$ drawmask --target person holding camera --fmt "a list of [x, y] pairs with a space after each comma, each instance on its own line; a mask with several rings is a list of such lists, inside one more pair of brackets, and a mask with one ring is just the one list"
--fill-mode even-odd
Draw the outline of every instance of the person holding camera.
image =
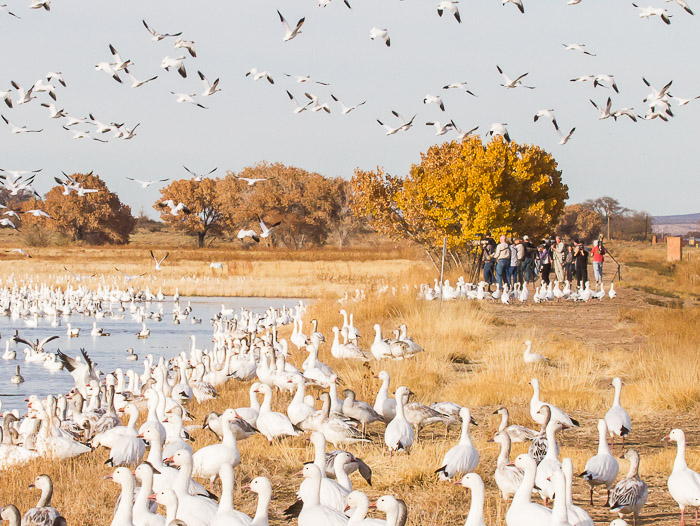
[[574, 282], [573, 281], [575, 263], [573, 249], [575, 248], [570, 244], [566, 246], [566, 250], [564, 258], [564, 266], [566, 273], [566, 280], [570, 283]]
[[549, 286], [550, 280], [549, 276], [551, 271], [551, 257], [550, 248], [543, 244], [538, 247], [540, 266], [540, 276], [543, 283]]
[[496, 245], [495, 240], [491, 237], [490, 233], [487, 233], [487, 237], [482, 241], [483, 247], [483, 274], [484, 280], [487, 284], [489, 293], [490, 291], [490, 287], [495, 281], [494, 276], [495, 254]]
[[588, 260], [588, 254], [582, 242], [575, 240], [573, 254], [575, 265], [577, 284], [580, 287], [584, 285], [588, 280], [587, 268]]
[[534, 267], [535, 257], [538, 256], [538, 250], [527, 235], [523, 236], [524, 257], [522, 263], [522, 273], [524, 282], [529, 283], [534, 282], [535, 278], [535, 271]]
[[602, 241], [602, 235], [598, 240], [594, 241], [594, 246], [591, 252], [593, 259], [593, 266], [594, 276], [597, 284], [600, 285], [603, 280], [603, 268], [604, 256], [606, 252], [603, 246]]

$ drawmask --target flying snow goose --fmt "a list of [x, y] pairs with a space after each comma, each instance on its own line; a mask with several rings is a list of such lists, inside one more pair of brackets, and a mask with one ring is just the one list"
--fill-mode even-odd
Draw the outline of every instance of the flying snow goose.
[[576, 129], [574, 126], [565, 137], [558, 129], [557, 131], [560, 138], [559, 145], [564, 145], [568, 143]]
[[198, 74], [204, 86], [204, 90], [201, 95], [205, 97], [213, 95], [217, 92], [222, 91], [218, 87], [219, 81], [219, 77], [211, 84], [201, 71], [198, 71]]
[[189, 174], [193, 176], [193, 180], [197, 182], [201, 182], [204, 178], [210, 175], [218, 169], [218, 167], [216, 167], [212, 170], [208, 172], [205, 174], [199, 174], [194, 172], [185, 166], [183, 164], [183, 167]]
[[551, 121], [555, 129], [559, 131], [559, 127], [553, 112], [553, 109], [545, 109], [543, 110], [539, 110], [534, 116], [534, 122], [537, 122], [539, 118], [545, 118]]
[[489, 129], [488, 134], [492, 136], [500, 136], [504, 138], [509, 144], [511, 141], [508, 131], [506, 127], [508, 123], [493, 123]]
[[127, 70], [128, 71], [125, 71], [126, 76], [132, 81], [131, 88], [137, 88], [142, 86], [147, 83], [152, 81], [158, 78], [157, 76], [154, 76], [150, 78], [144, 80], [140, 80], [138, 79], [132, 74]]
[[511, 3], [515, 5], [520, 11], [523, 15], [524, 13], [524, 7], [522, 1], [523, 0], [502, 0], [502, 4], [503, 6], [507, 4], [507, 3]]
[[268, 71], [260, 71], [259, 72], [257, 68], [253, 68], [245, 74], [246, 77], [251, 76], [256, 81], [261, 79], [265, 79], [271, 84], [275, 83], [273, 79]]
[[700, 475], [688, 467], [686, 460], [686, 440], [685, 435], [682, 429], [673, 429], [667, 436], [662, 439], [672, 441], [677, 443], [677, 452], [672, 472], [668, 479], [668, 486], [669, 492], [681, 509], [681, 523], [684, 524], [684, 518], [685, 508], [691, 506], [697, 509], [700, 505]]
[[640, 10], [639, 15], [640, 18], [648, 18], [654, 16], [659, 16], [664, 23], [668, 25], [671, 23], [670, 18], [671, 16], [665, 8], [655, 8], [651, 6], [647, 7], [641, 7], [634, 3], [631, 4]]
[[464, 138], [469, 136], [477, 130], [478, 130], [479, 126], [477, 126], [469, 130], [464, 131], [458, 127], [454, 121], [455, 120], [451, 120], [450, 122], [453, 128], [457, 133], [458, 134], [457, 139], [461, 142]]
[[183, 38], [177, 38], [173, 46], [174, 49], [187, 49], [191, 57], [196, 58], [195, 42], [182, 39]]
[[352, 106], [347, 106], [335, 96], [336, 95], [331, 94], [331, 98], [341, 106], [341, 112], [344, 116], [348, 114], [360, 106], [365, 104], [366, 102], [367, 101], [363, 101], [359, 103]]
[[35, 99], [32, 95], [34, 88], [33, 86], [26, 90], [20, 85], [16, 81], [11, 81], [11, 85], [17, 92], [18, 99], [14, 102], [19, 105], [25, 104]]
[[600, 86], [604, 86], [603, 82], [604, 83], [608, 83], [616, 93], [620, 93], [613, 74], [597, 74], [593, 79], [593, 83], [594, 87]]
[[192, 94], [178, 93], [171, 91], [170, 93], [176, 96], [176, 102], [181, 103], [190, 103], [194, 105], [203, 109], [209, 109], [195, 100], [196, 94]]
[[103, 71], [112, 77], [116, 82], [122, 83], [121, 79], [111, 64], [107, 62], [101, 62], [96, 64], [94, 68], [97, 71]]
[[167, 37], [178, 37], [183, 33], [179, 32], [174, 34], [160, 33], [156, 31], [147, 24], [145, 20], [142, 20], [143, 24], [148, 31], [152, 35], [151, 40], [155, 42], [162, 40]]
[[642, 481], [639, 475], [639, 470], [640, 458], [638, 452], [634, 449], [629, 449], [624, 453], [624, 458], [630, 461], [630, 467], [627, 476], [618, 482], [612, 492], [610, 498], [610, 508], [612, 512], [616, 512], [621, 519], [625, 514], [633, 513], [633, 524], [636, 526], [639, 515], [648, 498], [648, 489], [646, 483]]
[[112, 65], [115, 71], [127, 70], [125, 69], [133, 65], [132, 61], [128, 59], [127, 60], [123, 60], [120, 55], [114, 47], [109, 43], [109, 48], [112, 55], [115, 61]]
[[434, 126], [436, 131], [435, 135], [440, 136], [446, 134], [454, 125], [450, 122], [443, 124], [438, 121], [425, 122], [429, 126]]
[[424, 97], [423, 102], [425, 104], [430, 104], [432, 103], [437, 105], [440, 109], [440, 110], [444, 112], [445, 110], [444, 104], [441, 98], [441, 97], [433, 95], [428, 94]]
[[40, 79], [35, 82], [33, 87], [33, 91], [37, 93], [41, 92], [48, 93], [51, 98], [56, 102], [56, 95], [54, 86], [48, 83], [45, 83]]
[[406, 451], [410, 450], [415, 438], [414, 430], [410, 423], [406, 420], [404, 413], [404, 396], [407, 396], [410, 392], [408, 388], [404, 386], [400, 386], [396, 391], [396, 413], [393, 419], [389, 422], [385, 431], [384, 440], [392, 456], [394, 451], [398, 451], [402, 450]]
[[294, 39], [297, 35], [301, 33], [301, 28], [305, 21], [305, 17], [303, 17], [298, 21], [296, 26], [292, 30], [283, 15], [277, 10], [279, 17], [285, 31], [285, 33], [283, 37], [283, 41], [286, 42]]
[[141, 186], [141, 188], [145, 189], [154, 184], [162, 182], [166, 182], [169, 181], [169, 178], [157, 180], [152, 180], [146, 181], [129, 177], [127, 175], [126, 179], [130, 180], [135, 182]]
[[18, 19], [22, 18], [20, 17], [9, 10], [7, 4], [0, 4], [0, 9], [2, 9], [9, 15], [14, 17]]
[[595, 54], [591, 53], [584, 49], [585, 48], [585, 44], [577, 44], [573, 43], [575, 44], [562, 44], [562, 46], [564, 46], [566, 50], [573, 51], [578, 51], [586, 55], [591, 56], [596, 56]]
[[192, 213], [190, 209], [182, 202], [175, 203], [172, 199], [158, 203], [158, 207], [162, 209], [169, 208], [170, 215], [177, 217], [181, 211], [184, 215], [188, 215]]
[[5, 123], [11, 128], [11, 133], [15, 134], [28, 133], [39, 133], [43, 131], [43, 129], [34, 130], [30, 129], [26, 126], [17, 126], [8, 120], [4, 115], [0, 115]]
[[449, 11], [455, 18], [460, 24], [461, 22], [460, 14], [457, 5], [459, 3], [458, 0], [443, 0], [438, 3], [437, 9], [437, 13], [441, 18], [444, 11]]
[[614, 377], [611, 384], [614, 388], [614, 400], [612, 405], [605, 416], [605, 422], [608, 428], [609, 433], [612, 438], [612, 444], [614, 447], [614, 437], [616, 435], [622, 438], [623, 446], [625, 438], [631, 430], [631, 420], [629, 415], [625, 409], [621, 406], [620, 401], [622, 381], [619, 377]]
[[42, 103], [41, 106], [44, 107], [48, 108], [50, 113], [50, 118], [54, 119], [57, 118], [62, 118], [67, 117], [67, 115], [63, 109], [57, 109], [53, 104], [47, 103]]
[[167, 56], [162, 60], [160, 67], [168, 71], [172, 68], [177, 70], [177, 71], [183, 78], [187, 78], [187, 74], [185, 66], [183, 61], [186, 59], [186, 56], [182, 55], [174, 58]]
[[616, 458], [611, 453], [607, 441], [608, 429], [604, 419], [600, 419], [598, 422], [599, 442], [598, 453], [587, 461], [584, 470], [580, 475], [590, 486], [590, 502], [593, 507], [593, 490], [596, 485], [605, 485], [607, 489], [606, 507], [609, 503], [611, 489], [617, 476], [619, 469], [619, 465]]
[[370, 39], [374, 40], [378, 39], [382, 39], [387, 47], [390, 47], [391, 43], [390, 37], [387, 29], [381, 29], [374, 27], [370, 31]]
[[520, 75], [514, 79], [512, 79], [504, 73], [502, 69], [497, 64], [497, 69], [503, 78], [504, 82], [501, 86], [506, 88], [511, 89], [519, 87], [523, 87], [529, 89], [534, 89], [534, 86], [527, 86], [522, 83], [522, 79], [530, 73], [525, 73]]

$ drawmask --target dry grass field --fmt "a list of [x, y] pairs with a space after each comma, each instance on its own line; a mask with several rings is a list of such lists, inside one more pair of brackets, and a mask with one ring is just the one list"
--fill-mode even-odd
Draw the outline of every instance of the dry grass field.
[[[360, 400], [373, 401], [380, 382], [372, 377], [384, 368], [392, 374], [392, 391], [400, 385], [408, 385], [421, 403], [450, 400], [469, 407], [478, 424], [470, 428], [481, 459], [477, 470], [487, 486], [486, 524], [505, 524], [505, 514], [493, 478], [498, 447], [487, 441], [497, 429], [499, 418], [491, 413], [501, 404], [509, 406], [513, 422], [535, 427], [529, 416], [530, 377], [540, 378], [543, 399], [561, 407], [581, 421], [581, 427], [560, 433], [561, 457], [572, 457], [577, 474], [597, 449], [596, 421], [604, 415], [612, 401], [611, 377], [623, 377], [622, 403], [632, 416], [633, 428], [627, 444], [641, 453], [641, 477], [650, 485], [649, 500], [642, 514], [642, 524], [671, 525], [679, 520], [678, 509], [665, 488], [676, 448], [660, 442], [672, 427], [683, 427], [689, 440], [688, 464], [700, 470], [700, 382], [700, 356], [697, 351], [700, 286], [696, 281], [700, 264], [696, 258], [673, 265], [666, 265], [664, 247], [610, 245], [623, 267], [623, 282], [616, 285], [618, 299], [584, 304], [563, 303], [515, 305], [468, 302], [416, 302], [413, 285], [434, 278], [430, 267], [404, 253], [361, 251], [306, 254], [256, 251], [233, 252], [221, 247], [202, 251], [177, 249], [163, 275], [174, 284], [185, 275], [201, 276], [199, 282], [180, 281], [180, 293], [250, 294], [256, 289], [238, 281], [253, 275], [260, 285], [260, 294], [316, 297], [304, 321], [316, 318], [329, 341], [332, 326], [342, 324], [337, 297], [364, 287], [369, 300], [345, 304], [353, 313], [365, 349], [371, 344], [373, 323], [380, 323], [386, 332], [406, 322], [410, 334], [427, 351], [403, 362], [371, 362], [365, 366], [338, 362], [329, 355], [330, 342], [321, 347], [321, 359], [338, 370], [343, 387], [352, 387]], [[410, 526], [453, 526], [465, 523], [470, 497], [463, 488], [439, 482], [433, 473], [445, 452], [457, 442], [459, 430], [453, 428], [447, 437], [443, 426], [424, 429], [410, 453], [390, 457], [382, 441], [382, 426], [371, 426], [372, 444], [347, 448], [370, 464], [374, 473], [371, 488], [355, 473], [352, 483], [373, 498], [389, 493], [407, 500]], [[39, 460], [0, 474], [0, 505], [14, 503], [24, 512], [39, 497], [25, 488], [38, 473], [49, 473], [55, 481], [54, 505], [65, 514], [69, 525], [109, 525], [118, 485], [101, 479], [112, 470], [103, 465], [108, 452], [99, 450], [77, 459], [62, 462]], [[252, 515], [256, 501], [240, 487], [259, 474], [272, 479], [274, 491], [270, 524], [288, 524], [280, 512], [293, 502], [299, 482], [293, 475], [304, 461], [312, 459], [312, 449], [303, 438], [292, 438], [270, 446], [261, 435], [239, 443], [243, 463], [236, 471], [235, 506]], [[58, 280], [63, 262], [79, 266], [81, 273], [107, 273], [114, 264], [129, 273], [148, 264], [145, 246], [122, 249], [56, 249], [22, 262], [22, 273], [36, 273], [39, 280]], [[248, 384], [232, 382], [220, 389], [220, 399], [190, 407], [199, 424], [208, 411], [247, 405]], [[574, 481], [575, 503], [586, 508], [597, 524], [608, 524], [615, 516], [603, 507], [604, 494], [598, 491], [595, 508], [587, 505], [588, 488], [578, 478]], [[532, 339], [536, 350], [551, 359], [549, 364], [528, 365], [522, 361], [523, 340]], [[214, 289], [207, 280], [209, 261], [226, 261], [227, 269]], [[408, 291], [377, 296], [373, 292], [380, 285], [409, 285]], [[213, 442], [213, 434], [195, 431], [195, 449]], [[276, 395], [274, 407], [283, 412], [290, 398]], [[306, 353], [293, 351], [293, 362], [299, 366]], [[620, 459], [620, 477], [627, 472], [628, 462]], [[526, 450], [521, 443], [513, 448], [513, 456]], [[2, 265], [5, 275], [16, 266]], [[606, 271], [612, 279], [612, 265], [607, 263]], [[207, 484], [215, 494], [221, 488]], [[289, 336], [289, 327], [279, 336]]]

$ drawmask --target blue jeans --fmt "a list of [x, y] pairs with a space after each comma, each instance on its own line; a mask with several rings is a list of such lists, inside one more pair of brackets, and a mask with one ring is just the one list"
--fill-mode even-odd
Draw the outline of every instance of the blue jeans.
[[493, 271], [494, 269], [494, 262], [491, 260], [484, 263], [483, 271], [484, 281], [489, 285], [495, 282]]
[[515, 283], [518, 281], [518, 270], [520, 268], [516, 265], [511, 265], [508, 269], [508, 275], [507, 280], [509, 285], [511, 289], [514, 288]]
[[593, 262], [593, 266], [594, 274], [596, 282], [602, 282], [603, 266], [603, 262]]
[[505, 281], [507, 283], [508, 278], [510, 263], [509, 259], [501, 259], [497, 261], [496, 272], [496, 281], [501, 287]]

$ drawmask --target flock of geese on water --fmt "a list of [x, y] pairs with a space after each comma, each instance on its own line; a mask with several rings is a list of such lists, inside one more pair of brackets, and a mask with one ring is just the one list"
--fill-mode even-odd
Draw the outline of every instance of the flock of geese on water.
[[[168, 361], [149, 354], [143, 361], [143, 371], [117, 369], [104, 375], [83, 349], [79, 358], [42, 349], [53, 337], [37, 343], [14, 337], [27, 346], [25, 361], [49, 361], [52, 354], [71, 375], [75, 385], [66, 395], [28, 396], [25, 417], [16, 410], [3, 413], [0, 435], [0, 470], [40, 457], [63, 459], [86, 454], [101, 446], [110, 450], [108, 463], [116, 468], [109, 478], [122, 487], [111, 526], [186, 525], [190, 526], [267, 525], [273, 486], [266, 477], [257, 477], [244, 487], [259, 495], [254, 518], [233, 507], [234, 469], [242, 462], [237, 442], [260, 434], [272, 445], [285, 438], [309, 433], [315, 459], [301, 467], [297, 501], [284, 510], [287, 518], [297, 517], [299, 526], [404, 526], [412, 504], [388, 494], [371, 504], [366, 494], [353, 488], [350, 475], [356, 471], [371, 485], [372, 469], [361, 458], [341, 448], [373, 441], [366, 431], [370, 425], [384, 426], [383, 442], [390, 455], [409, 453], [421, 430], [430, 425], [461, 425], [460, 439], [435, 467], [436, 479], [452, 481], [472, 491], [466, 526], [484, 526], [485, 483], [476, 472], [480, 454], [472, 442], [469, 425], [476, 424], [469, 409], [451, 401], [440, 401], [427, 406], [413, 400], [408, 386], [399, 386], [391, 397], [389, 372], [383, 370], [374, 377], [381, 381], [373, 404], [358, 400], [351, 388], [338, 393], [338, 374], [318, 357], [325, 338], [314, 319], [308, 336], [303, 332], [306, 307], [301, 302], [293, 308], [269, 309], [262, 314], [223, 308], [213, 319], [212, 350], [198, 348], [193, 336], [191, 348]], [[511, 423], [507, 407], [497, 409], [502, 421], [493, 439], [501, 448], [493, 478], [507, 506], [507, 526], [593, 525], [590, 515], [572, 500], [573, 463], [568, 457], [560, 460], [557, 433], [580, 424], [558, 407], [541, 399], [538, 378], [531, 378], [530, 416], [541, 428], [537, 431]], [[599, 448], [579, 476], [590, 486], [591, 506], [596, 485], [607, 489], [606, 505], [621, 517], [632, 515], [635, 525], [648, 496], [647, 484], [639, 478], [639, 453], [629, 448], [623, 456], [630, 461], [629, 473], [616, 483], [619, 465], [606, 440], [625, 439], [632, 430], [631, 419], [620, 403], [622, 380], [615, 377], [613, 405], [598, 423]], [[0, 289], [2, 313], [22, 317], [41, 313], [98, 315], [101, 301], [111, 300], [108, 293], [80, 289], [63, 292], [49, 288]], [[402, 323], [392, 339], [384, 338], [379, 324], [368, 352], [359, 347], [360, 336], [352, 314], [341, 308], [342, 327], [334, 327], [330, 355], [344, 362], [407, 360], [424, 351]], [[217, 390], [230, 381], [248, 385], [249, 405], [207, 414], [203, 426], [217, 435], [218, 442], [194, 450], [190, 433], [201, 424], [188, 424], [192, 419], [188, 406], [218, 397]], [[700, 506], [700, 476], [686, 465], [684, 431], [674, 428], [666, 438], [677, 443], [677, 454], [668, 483], [669, 492], [681, 509], [683, 523], [686, 508]], [[53, 483], [44, 473], [30, 487], [42, 491], [37, 506], [23, 514], [12, 504], [3, 506], [0, 516], [12, 526], [67, 524], [60, 512], [51, 506]], [[299, 370], [288, 361], [291, 346], [309, 352]], [[529, 452], [510, 460], [511, 443], [530, 441]], [[222, 492], [218, 499], [193, 477], [213, 483], [219, 478]], [[292, 395], [285, 412], [273, 411], [273, 397]], [[528, 364], [546, 359], [533, 351], [529, 340], [523, 358]], [[292, 323], [294, 327], [288, 341], [277, 336], [277, 327]], [[320, 389], [321, 409], [306, 387]], [[367, 518], [368, 511], [375, 506], [386, 518]], [[144, 424], [136, 426], [142, 409], [147, 414]], [[543, 500], [544, 505], [532, 501], [533, 492]], [[166, 515], [156, 513], [160, 504]], [[620, 518], [613, 525], [625, 524]]]
[[527, 283], [517, 283], [511, 288], [505, 283], [502, 289], [500, 284], [496, 284], [496, 291], [489, 292], [489, 284], [484, 281], [479, 282], [476, 287], [471, 283], [467, 283], [461, 275], [457, 282], [456, 286], [452, 286], [448, 279], [441, 283], [435, 278], [433, 286], [421, 283], [418, 298], [429, 301], [437, 299], [450, 300], [462, 299], [473, 300], [495, 300], [507, 305], [514, 301], [525, 303], [531, 299], [534, 303], [541, 303], [554, 301], [569, 300], [576, 302], [587, 302], [594, 299], [601, 301], [607, 296], [612, 300], [618, 295], [614, 289], [614, 283], [610, 282], [610, 287], [606, 292], [604, 283], [600, 283], [598, 291], [591, 289], [590, 282], [581, 283], [575, 288], [567, 279], [561, 289], [560, 282], [556, 280], [548, 284], [542, 281], [539, 287], [534, 284], [534, 292], [531, 297]]

